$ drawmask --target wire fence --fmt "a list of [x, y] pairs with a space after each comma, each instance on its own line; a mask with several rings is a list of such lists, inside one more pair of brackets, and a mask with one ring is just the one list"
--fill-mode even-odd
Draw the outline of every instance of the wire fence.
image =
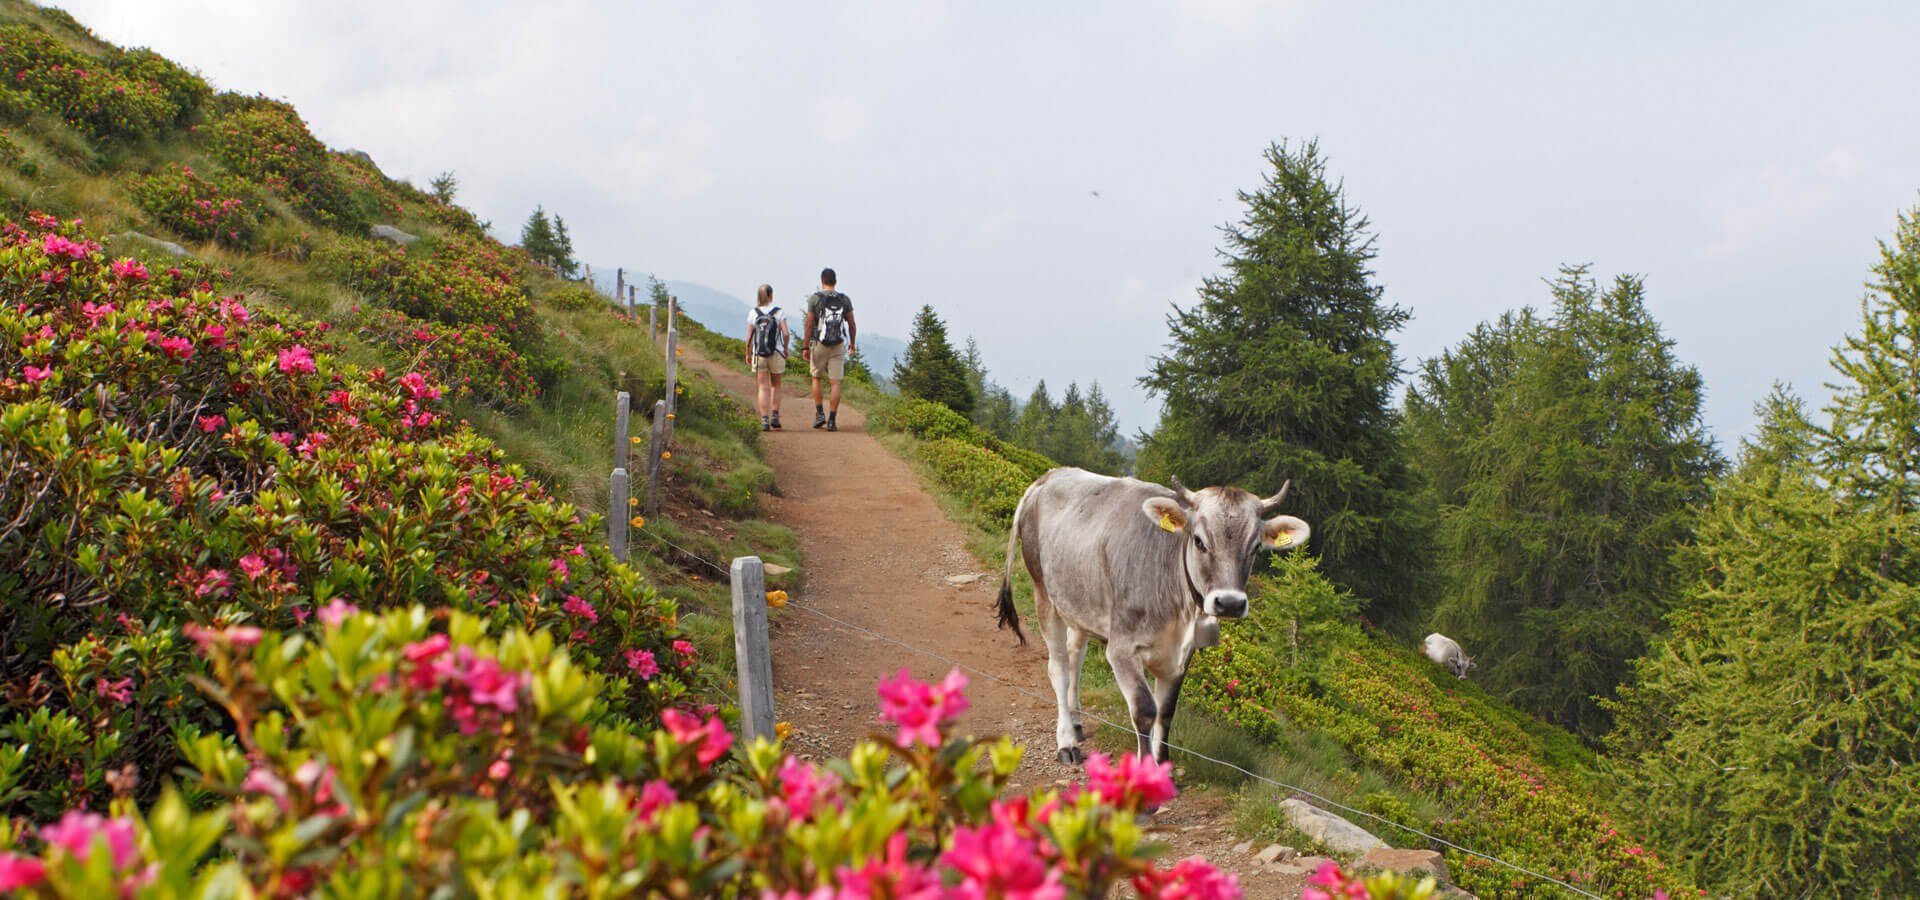
[[[1337, 801], [1316, 792], [1251, 771], [1239, 765], [1163, 739], [1163, 744], [1171, 750], [1235, 771], [1249, 778], [1315, 801], [1325, 806], [1414, 834], [1432, 843], [1557, 886], [1575, 895], [1600, 900], [1600, 895], [1562, 880], [1478, 850], [1463, 846], [1425, 831]], [[960, 661], [934, 650], [902, 640], [803, 604], [793, 603], [786, 607], [954, 667], [972, 676], [987, 680], [1020, 694], [1048, 703], [1055, 703], [1056, 699]], [[642, 530], [651, 538], [712, 569], [724, 577], [731, 574], [728, 569], [651, 530]], [[1136, 737], [1138, 733], [1131, 725], [1122, 725], [1092, 712], [1082, 711], [1083, 716], [1129, 737]]]

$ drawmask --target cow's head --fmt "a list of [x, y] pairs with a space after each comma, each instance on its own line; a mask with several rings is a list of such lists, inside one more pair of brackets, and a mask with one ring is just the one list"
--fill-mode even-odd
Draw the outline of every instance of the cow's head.
[[1300, 518], [1284, 515], [1271, 516], [1285, 499], [1290, 482], [1275, 495], [1264, 500], [1240, 489], [1215, 487], [1189, 492], [1175, 478], [1171, 484], [1175, 497], [1152, 497], [1143, 503], [1143, 513], [1160, 527], [1183, 537], [1182, 563], [1188, 589], [1206, 615], [1228, 618], [1243, 618], [1248, 612], [1247, 582], [1260, 549], [1284, 549], [1303, 546], [1310, 534], [1310, 526]]

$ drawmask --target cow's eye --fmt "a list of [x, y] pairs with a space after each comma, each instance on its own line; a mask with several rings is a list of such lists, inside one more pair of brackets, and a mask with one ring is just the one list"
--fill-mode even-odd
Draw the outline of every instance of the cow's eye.
[[1194, 542], [1197, 549], [1203, 554], [1208, 552], [1204, 541], [1197, 533], [1194, 537]]

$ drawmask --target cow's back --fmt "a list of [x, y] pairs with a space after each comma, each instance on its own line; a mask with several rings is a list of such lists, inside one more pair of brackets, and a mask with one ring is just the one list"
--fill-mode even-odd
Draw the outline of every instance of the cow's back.
[[1148, 498], [1176, 496], [1169, 488], [1133, 479], [1107, 477], [1072, 467], [1050, 470], [1034, 483], [1021, 503], [1018, 522], [1023, 558], [1032, 577], [1043, 587], [1050, 603], [1073, 624], [1106, 641], [1118, 634], [1144, 639], [1158, 627], [1182, 617], [1189, 603], [1179, 562], [1184, 537], [1158, 528], [1141, 509]]

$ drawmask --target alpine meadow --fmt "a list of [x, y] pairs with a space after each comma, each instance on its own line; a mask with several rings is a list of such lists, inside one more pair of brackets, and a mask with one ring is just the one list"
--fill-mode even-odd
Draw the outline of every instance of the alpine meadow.
[[[1702, 272], [1573, 226], [1577, 206], [1622, 191], [1548, 134], [1517, 150], [1460, 123], [1492, 169], [1452, 168], [1406, 102], [1452, 116], [1459, 96], [1493, 94], [1497, 115], [1577, 95], [1456, 65], [1366, 114], [1407, 130], [1389, 139], [1324, 111], [1351, 102], [1293, 59], [1368, 34], [1388, 57], [1411, 10], [1380, 20], [1325, 4], [1176, 4], [1091, 14], [935, 5], [396, 9], [392, 34], [366, 34], [368, 5], [270, 4], [234, 17], [199, 0], [0, 0], [0, 897], [1231, 898], [1910, 897], [1920, 884], [1920, 176], [1880, 157], [1828, 151], [1693, 257], [1826, 241], [1858, 255], [1858, 292], [1816, 296], [1783, 264], [1753, 277], [1807, 293], [1783, 338], [1826, 353], [1820, 384], [1756, 346], [1742, 362], [1771, 381], [1744, 434], [1722, 426], [1726, 388]], [[1592, 10], [1510, 12], [1517, 47], [1542, 16], [1566, 57], [1517, 50], [1473, 65], [1598, 70]], [[1441, 297], [1408, 272], [1435, 266], [1441, 234], [1522, 219], [1547, 244], [1443, 234], [1478, 280]], [[1842, 190], [1871, 189], [1886, 214], [1875, 232], [1806, 224]], [[273, 73], [314, 85], [285, 99], [231, 75], [282, 27]], [[1224, 94], [1259, 101], [1219, 120], [1202, 91], [1150, 88], [1176, 68], [1235, 82]], [[1713, 226], [1680, 196], [1650, 229]], [[806, 328], [807, 294], [830, 310], [831, 331]], [[1675, 10], [1681, 60], [1704, 41]], [[1131, 490], [1121, 522], [1093, 501]]]

